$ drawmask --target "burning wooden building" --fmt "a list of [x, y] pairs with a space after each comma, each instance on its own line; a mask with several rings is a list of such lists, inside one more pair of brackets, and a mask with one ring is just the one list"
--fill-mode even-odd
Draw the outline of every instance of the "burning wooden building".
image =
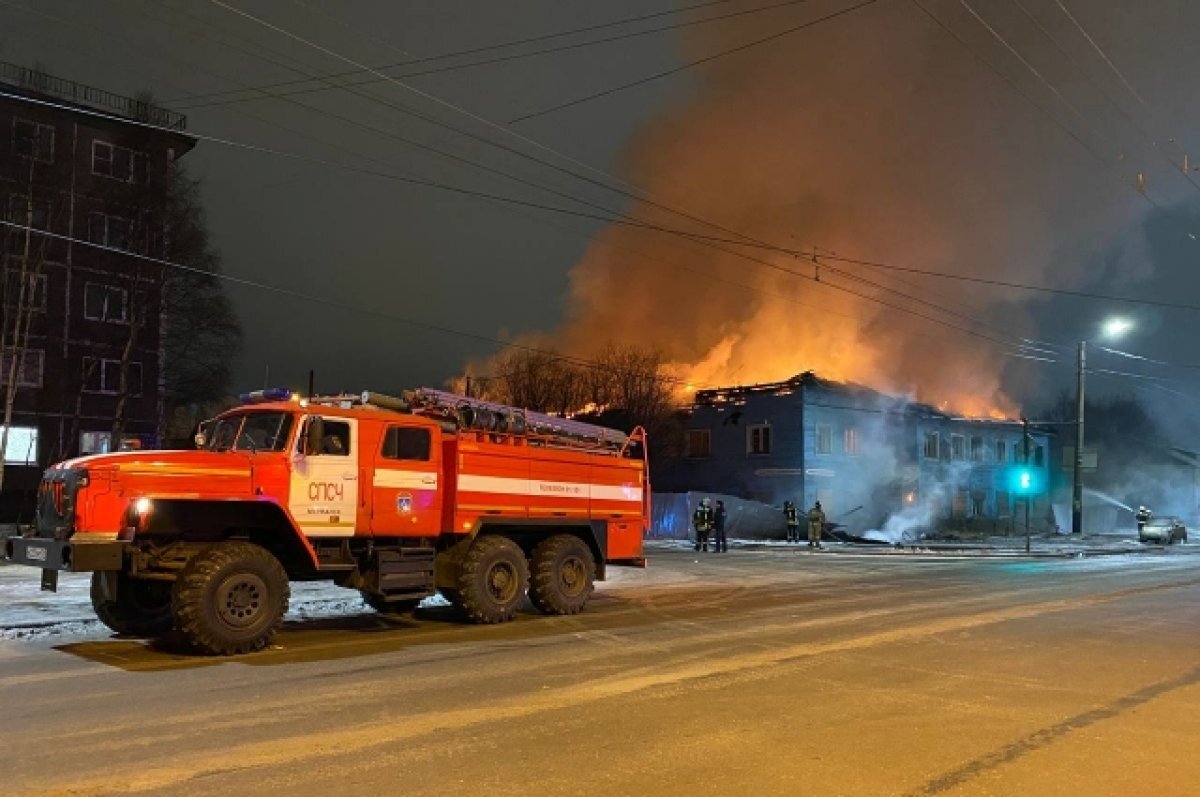
[[697, 392], [686, 412], [686, 450], [683, 456], [658, 463], [654, 485], [658, 492], [703, 492], [733, 496], [779, 507], [788, 499], [805, 508], [820, 500], [829, 518], [856, 532], [893, 528], [896, 535], [912, 529], [955, 526], [1002, 534], [1024, 528], [1024, 500], [1032, 500], [1030, 514], [1036, 527], [1044, 528], [1049, 509], [1045, 499], [1049, 476], [1049, 433], [1035, 428], [1026, 433], [1020, 421], [962, 417], [901, 397], [891, 396], [860, 385], [826, 380], [809, 371], [782, 382], [710, 389]]

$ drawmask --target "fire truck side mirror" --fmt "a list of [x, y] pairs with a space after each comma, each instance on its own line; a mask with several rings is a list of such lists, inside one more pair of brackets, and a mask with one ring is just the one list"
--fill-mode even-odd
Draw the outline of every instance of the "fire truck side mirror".
[[207, 437], [204, 431], [198, 431], [194, 436], [194, 442], [197, 449], [204, 449], [207, 442]]
[[307, 455], [311, 455], [318, 454], [321, 450], [324, 437], [324, 424], [323, 419], [319, 416], [310, 416], [306, 430], [303, 453]]

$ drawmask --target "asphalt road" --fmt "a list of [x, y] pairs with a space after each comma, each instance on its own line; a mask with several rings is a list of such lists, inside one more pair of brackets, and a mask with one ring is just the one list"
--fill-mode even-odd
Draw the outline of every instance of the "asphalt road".
[[21, 795], [440, 795], [1195, 795], [1200, 787], [1200, 557], [1190, 554], [1025, 561], [932, 560], [918, 557], [859, 557], [773, 549], [702, 555], [677, 550], [653, 552], [649, 570], [619, 571], [578, 618], [546, 618], [527, 613], [504, 627], [467, 627], [448, 610], [426, 610], [412, 622], [388, 623], [371, 614], [290, 623], [273, 650], [232, 660], [194, 659], [143, 642], [93, 635], [56, 641], [0, 640], [0, 795]]

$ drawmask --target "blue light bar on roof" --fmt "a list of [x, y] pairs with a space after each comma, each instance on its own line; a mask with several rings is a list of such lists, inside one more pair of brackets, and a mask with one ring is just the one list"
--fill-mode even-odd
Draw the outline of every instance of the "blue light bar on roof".
[[240, 394], [239, 399], [242, 403], [253, 403], [275, 401], [286, 401], [291, 399], [292, 395], [292, 391], [287, 388], [269, 388], [261, 390], [248, 392]]

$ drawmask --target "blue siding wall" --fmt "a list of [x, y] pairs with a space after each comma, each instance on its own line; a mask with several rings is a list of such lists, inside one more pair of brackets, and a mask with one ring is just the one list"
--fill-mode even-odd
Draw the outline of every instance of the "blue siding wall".
[[[747, 391], [692, 408], [687, 429], [709, 433], [709, 453], [661, 464], [655, 483], [656, 489], [669, 492], [713, 492], [755, 500], [779, 507], [788, 499], [806, 509], [820, 499], [830, 519], [854, 530], [877, 528], [891, 515], [912, 506], [929, 506], [930, 525], [975, 517], [998, 526], [1013, 517], [1015, 496], [1010, 483], [1021, 450], [1022, 428], [1017, 423], [950, 418], [922, 405], [907, 404], [874, 392], [809, 378], [806, 384], [760, 392]], [[1030, 451], [1043, 450], [1035, 481], [1045, 487], [1050, 474], [1048, 435], [1032, 432]], [[755, 452], [754, 444], [765, 445], [754, 429], [769, 428], [769, 451]], [[926, 437], [937, 434], [936, 456], [926, 456]], [[997, 441], [1003, 441], [1003, 462], [999, 458]], [[957, 450], [952, 440], [962, 437]]]

